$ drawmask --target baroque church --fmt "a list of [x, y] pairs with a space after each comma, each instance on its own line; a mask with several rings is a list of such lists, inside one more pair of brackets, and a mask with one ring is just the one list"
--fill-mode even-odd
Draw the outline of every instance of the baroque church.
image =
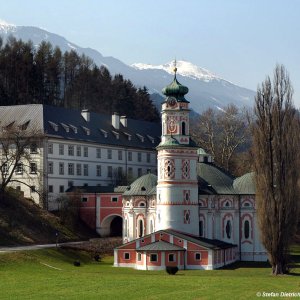
[[166, 97], [162, 105], [162, 134], [161, 141], [157, 148], [157, 176], [150, 173], [140, 177], [124, 190], [122, 194], [123, 244], [114, 250], [114, 267], [131, 267], [143, 270], [158, 270], [163, 269], [167, 266], [176, 266], [180, 269], [216, 269], [239, 260], [246, 261], [267, 261], [266, 252], [261, 243], [257, 224], [255, 194], [254, 173], [249, 173], [236, 179], [219, 168], [213, 162], [213, 158], [194, 143], [190, 136], [189, 119], [189, 102], [185, 97], [189, 89], [178, 82], [175, 68], [174, 81], [163, 89], [163, 93]]

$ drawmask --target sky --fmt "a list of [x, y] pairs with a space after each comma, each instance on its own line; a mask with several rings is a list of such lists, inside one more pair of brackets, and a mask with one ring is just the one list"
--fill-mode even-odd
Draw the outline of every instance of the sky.
[[289, 72], [294, 89], [294, 103], [300, 108], [300, 0], [253, 0], [249, 1], [239, 0], [119, 0], [36, 0], [0, 0], [0, 19], [16, 25], [36, 26], [63, 36], [72, 42], [82, 47], [90, 47], [95, 49], [105, 56], [113, 56], [128, 64], [137, 63], [161, 64], [169, 62], [175, 58], [189, 61], [212, 72], [217, 75], [238, 85], [254, 90], [269, 74], [272, 78], [273, 71], [277, 63], [284, 64]]

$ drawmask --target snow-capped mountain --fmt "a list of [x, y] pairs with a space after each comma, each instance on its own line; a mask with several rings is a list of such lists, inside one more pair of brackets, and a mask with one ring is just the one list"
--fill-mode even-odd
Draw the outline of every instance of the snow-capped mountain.
[[[205, 69], [192, 64], [193, 63], [186, 61], [182, 60], [178, 60], [176, 61], [177, 73], [179, 75], [191, 78], [196, 79], [202, 80], [208, 82], [214, 79], [222, 79], [220, 78], [219, 78], [211, 72]], [[162, 65], [155, 65], [139, 63], [135, 63], [131, 65], [133, 67], [139, 70], [154, 69], [163, 70], [168, 73], [172, 75], [174, 74], [174, 62], [170, 62]]]
[[[25, 41], [31, 40], [36, 47], [44, 40], [49, 42], [54, 46], [58, 46], [63, 51], [75, 50], [79, 55], [84, 54], [90, 57], [98, 66], [103, 65], [108, 68], [112, 74], [121, 74], [126, 78], [130, 79], [136, 86], [146, 86], [150, 93], [161, 93], [162, 88], [172, 82], [174, 75], [172, 62], [157, 66], [139, 63], [130, 66], [113, 57], [104, 57], [101, 53], [94, 49], [81, 47], [69, 41], [63, 37], [40, 28], [29, 26], [18, 26], [10, 24], [0, 20], [0, 35], [5, 41], [10, 34], [18, 39]], [[189, 93], [186, 98], [191, 102], [191, 106], [196, 112], [200, 112], [210, 107], [220, 108], [232, 103], [240, 107], [252, 105], [255, 93], [248, 89], [240, 87], [219, 77], [207, 70], [195, 65], [187, 61], [177, 60], [177, 77], [180, 82], [189, 88]], [[157, 99], [160, 97], [153, 97]]]

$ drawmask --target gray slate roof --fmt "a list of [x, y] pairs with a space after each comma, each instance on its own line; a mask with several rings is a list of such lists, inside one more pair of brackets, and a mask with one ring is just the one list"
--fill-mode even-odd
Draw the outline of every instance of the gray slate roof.
[[[111, 145], [120, 145], [128, 147], [154, 149], [160, 143], [161, 129], [161, 125], [157, 123], [131, 119], [127, 119], [127, 128], [120, 124], [120, 129], [116, 130], [112, 125], [111, 120], [111, 115], [102, 114], [90, 112], [90, 121], [88, 122], [81, 116], [81, 111], [45, 105], [39, 104], [27, 104], [29, 105], [0, 106], [0, 114], [1, 126], [8, 126], [13, 120], [21, 125], [30, 120], [30, 126], [34, 126], [44, 132], [47, 136], [65, 139]], [[78, 129], [76, 134], [70, 125], [74, 126]], [[85, 128], [90, 129], [90, 135], [86, 134]], [[57, 125], [58, 130], [54, 131], [53, 124]], [[69, 132], [66, 131], [64, 125], [69, 126]], [[116, 139], [116, 132], [120, 136]], [[127, 139], [129, 134], [132, 140]], [[105, 137], [104, 132], [107, 132], [107, 137]], [[152, 137], [154, 138], [152, 144]]]
[[185, 251], [185, 249], [179, 246], [163, 241], [156, 241], [156, 242], [140, 247], [135, 250], [139, 251]]
[[233, 247], [237, 246], [236, 245], [225, 242], [215, 239], [210, 239], [187, 234], [185, 233], [178, 232], [174, 230], [170, 229], [164, 230], [164, 231], [170, 234], [174, 235], [178, 237], [194, 243], [199, 245], [205, 248], [212, 249], [225, 249]]
[[211, 163], [197, 163], [197, 171], [199, 186], [199, 194], [221, 194], [225, 195], [228, 194], [232, 195], [237, 193], [233, 187], [234, 177], [219, 168], [215, 165]]
[[251, 173], [247, 173], [242, 176], [235, 179], [233, 183], [233, 186], [237, 193], [242, 194], [253, 195], [256, 193], [255, 178], [255, 173], [253, 172], [249, 172]]
[[78, 192], [83, 193], [93, 193], [91, 194], [98, 193], [111, 193], [115, 192], [113, 186], [72, 186], [66, 190], [66, 193]]
[[[229, 248], [236, 247], [236, 245], [224, 242], [219, 240], [213, 239], [209, 239], [195, 236], [184, 233], [179, 232], [175, 230], [169, 229], [165, 229], [167, 230], [161, 230], [154, 232], [162, 234], [165, 233], [173, 235], [177, 237], [178, 238], [186, 240], [198, 245], [207, 249], [225, 249]], [[178, 250], [176, 251], [183, 249], [183, 248], [179, 246], [173, 245], [164, 241], [156, 241], [154, 242], [149, 244], [145, 246], [140, 247], [135, 250], [140, 251], [156, 251], [154, 250], [168, 251], [167, 247], [173, 247], [171, 246], [179, 247], [176, 249], [169, 249], [172, 250]], [[133, 242], [134, 241], [131, 241], [118, 247], [115, 249], [119, 249], [121, 248], [126, 249], [127, 245]], [[151, 236], [151, 234], [149, 234], [145, 236], [138, 239], [136, 240], [141, 240], [147, 237]]]

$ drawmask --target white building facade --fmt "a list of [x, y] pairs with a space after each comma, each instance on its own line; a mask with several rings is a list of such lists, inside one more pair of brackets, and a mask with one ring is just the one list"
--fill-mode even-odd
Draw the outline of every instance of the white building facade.
[[29, 171], [30, 166], [26, 166], [21, 175], [15, 172], [14, 176], [27, 184], [16, 183], [11, 184], [16, 188], [24, 192], [25, 197], [31, 198], [36, 202], [50, 210], [55, 210], [59, 208], [58, 198], [63, 195], [70, 186], [99, 185], [107, 186], [130, 181], [150, 171], [155, 173], [157, 168], [155, 148], [159, 142], [160, 136], [160, 124], [129, 119], [116, 113], [111, 116], [93, 113], [86, 111], [78, 111], [38, 104], [36, 105], [25, 105], [0, 107], [0, 116], [4, 125], [13, 122], [21, 125], [29, 121], [28, 129], [33, 128], [40, 130], [43, 135], [42, 140], [37, 143], [35, 152], [31, 155], [32, 164], [36, 164], [34, 172]]

